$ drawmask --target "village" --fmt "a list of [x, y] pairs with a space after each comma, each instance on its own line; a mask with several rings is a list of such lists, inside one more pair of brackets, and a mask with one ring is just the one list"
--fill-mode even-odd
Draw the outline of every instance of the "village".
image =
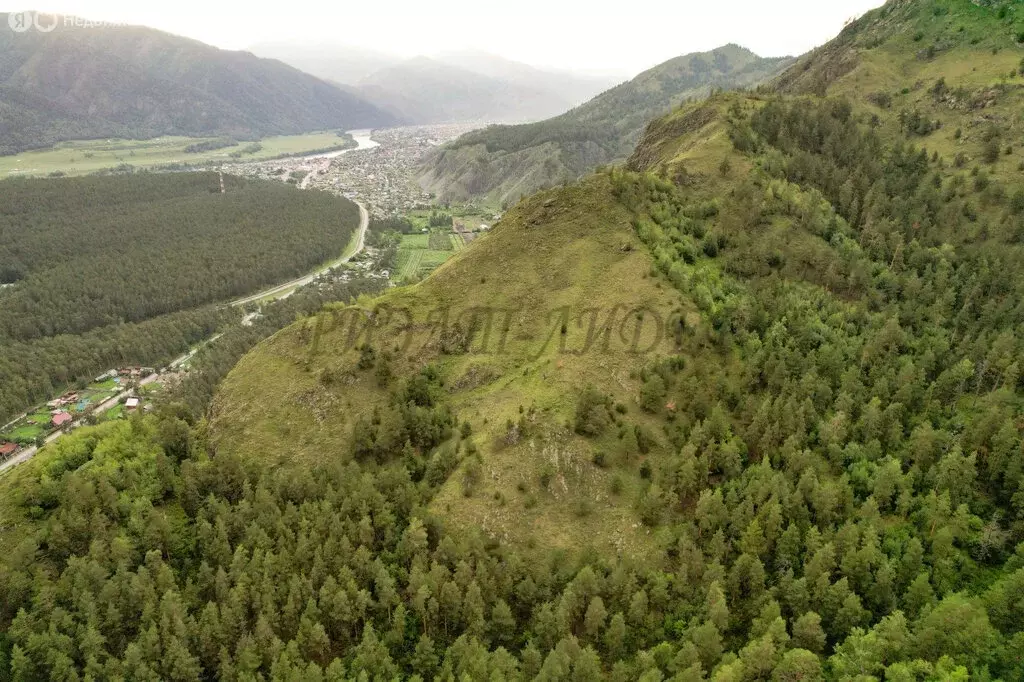
[[0, 429], [0, 465], [53, 440], [61, 434], [83, 425], [125, 418], [138, 411], [147, 412], [153, 409], [153, 400], [162, 392], [168, 381], [175, 379], [175, 371], [171, 369], [159, 371], [155, 368], [134, 366], [110, 370], [98, 376], [89, 384], [69, 390], [57, 397], [29, 411]]
[[332, 160], [328, 168], [314, 173], [307, 185], [312, 188], [340, 191], [367, 204], [372, 216], [379, 217], [405, 213], [430, 206], [432, 197], [416, 185], [414, 174], [415, 167], [423, 156], [438, 146], [473, 128], [468, 125], [444, 125], [397, 128], [374, 131], [373, 139], [379, 145], [371, 149], [342, 155]]
[[327, 190], [357, 200], [366, 205], [372, 216], [380, 218], [426, 208], [431, 204], [432, 197], [417, 186], [414, 175], [415, 166], [429, 151], [477, 127], [471, 124], [440, 124], [373, 130], [371, 144], [365, 147], [344, 152], [270, 161], [224, 165], [221, 170], [232, 174], [291, 182], [306, 188]]

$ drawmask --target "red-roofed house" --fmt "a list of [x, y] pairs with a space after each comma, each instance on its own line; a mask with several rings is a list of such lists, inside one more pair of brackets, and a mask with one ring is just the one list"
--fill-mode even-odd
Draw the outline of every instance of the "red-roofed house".
[[59, 428], [64, 425], [70, 423], [73, 419], [72, 415], [67, 412], [58, 412], [53, 415], [51, 422], [53, 426]]
[[0, 458], [5, 458], [13, 454], [18, 448], [18, 444], [9, 442], [5, 442], [0, 445]]

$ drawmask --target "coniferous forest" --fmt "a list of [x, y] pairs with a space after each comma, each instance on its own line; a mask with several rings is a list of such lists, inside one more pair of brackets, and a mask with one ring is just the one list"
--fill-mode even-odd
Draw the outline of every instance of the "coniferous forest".
[[0, 420], [50, 395], [54, 390], [117, 365], [164, 362], [209, 335], [226, 317], [211, 306], [303, 274], [320, 264], [338, 257], [349, 243], [359, 222], [358, 207], [351, 202], [322, 192], [301, 193], [288, 185], [225, 176], [222, 195], [218, 173], [181, 173], [37, 180], [21, 179], [0, 183], [0, 284], [0, 382]]

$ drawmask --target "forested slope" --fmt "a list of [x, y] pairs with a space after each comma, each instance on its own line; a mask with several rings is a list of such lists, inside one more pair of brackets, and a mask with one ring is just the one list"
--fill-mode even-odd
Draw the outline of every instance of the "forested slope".
[[[74, 25], [58, 15], [53, 32], [3, 30], [0, 34], [0, 155], [48, 146], [62, 140], [116, 137], [139, 139], [163, 135], [222, 136], [245, 139], [332, 129], [344, 130], [394, 124], [396, 119], [359, 97], [275, 60], [257, 58], [250, 53], [225, 51], [195, 41], [143, 27]], [[1, 13], [0, 22], [7, 26], [7, 13]]]
[[753, 86], [774, 76], [789, 63], [789, 59], [764, 59], [737, 45], [728, 45], [706, 53], [696, 53], [678, 57], [653, 68], [562, 115], [535, 123], [511, 126], [494, 126], [465, 135], [425, 160], [422, 165], [421, 185], [445, 199], [461, 200], [471, 196], [506, 202], [531, 194], [539, 189], [574, 180], [602, 164], [625, 159], [632, 151], [646, 123], [651, 119], [690, 99], [706, 97], [713, 88], [740, 88]]
[[[869, 14], [823, 51], [855, 66], [829, 75], [822, 94], [721, 94], [651, 123], [627, 166], [522, 201], [488, 234], [416, 286], [307, 317], [261, 344], [226, 379], [207, 422], [177, 410], [73, 436], [0, 483], [4, 494], [0, 594], [11, 674], [24, 680], [80, 676], [161, 679], [293, 679], [792, 680], [1016, 680], [1024, 678], [1024, 459], [1021, 381], [1024, 195], [1021, 190], [1019, 2], [978, 6], [967, 0], [899, 0]], [[994, 92], [980, 112], [945, 98], [951, 92]], [[852, 34], [869, 40], [844, 56]], [[881, 68], [906, 80], [871, 78]], [[955, 45], [934, 39], [963, 33]]]
[[118, 364], [160, 361], [207, 335], [219, 316], [214, 310], [198, 312], [202, 308], [302, 274], [343, 252], [358, 225], [358, 207], [352, 202], [321, 192], [301, 192], [292, 186], [225, 176], [223, 195], [216, 172], [36, 180], [13, 179], [0, 183], [0, 284], [0, 348], [0, 419], [47, 396], [53, 389]]

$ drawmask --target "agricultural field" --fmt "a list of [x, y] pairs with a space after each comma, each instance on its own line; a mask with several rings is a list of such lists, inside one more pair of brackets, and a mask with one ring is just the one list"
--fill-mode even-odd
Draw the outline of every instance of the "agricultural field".
[[396, 266], [396, 279], [401, 282], [413, 282], [423, 278], [442, 264], [464, 245], [460, 239], [457, 247], [453, 235], [446, 230], [437, 229], [428, 234], [420, 234], [404, 235], [398, 250]]
[[405, 216], [417, 229], [435, 227], [430, 225], [430, 219], [432, 215], [441, 215], [448, 216], [472, 229], [478, 228], [482, 223], [492, 227], [495, 221], [495, 215], [499, 215], [500, 210], [497, 206], [481, 205], [476, 202], [461, 204], [452, 204], [446, 207], [439, 206], [426, 209], [419, 209], [408, 212]]
[[170, 164], [199, 164], [215, 162], [258, 161], [286, 155], [296, 155], [306, 152], [314, 152], [346, 144], [352, 138], [329, 131], [299, 135], [267, 137], [255, 143], [251, 141], [240, 141], [234, 145], [193, 153], [185, 151], [188, 146], [215, 145], [219, 138], [199, 138], [167, 136], [144, 140], [129, 140], [117, 139], [72, 141], [59, 143], [50, 149], [30, 151], [8, 156], [0, 156], [0, 178], [61, 174], [70, 176], [81, 175], [118, 167], [125, 164], [139, 168], [155, 167]]
[[450, 235], [444, 232], [434, 232], [428, 235], [428, 248], [432, 250], [447, 251], [452, 250], [452, 243]]
[[0, 441], [9, 441], [24, 444], [32, 443], [39, 437], [44, 436], [51, 430], [50, 425], [51, 415], [45, 406], [41, 406], [31, 413], [8, 426], [4, 431], [0, 432]]

